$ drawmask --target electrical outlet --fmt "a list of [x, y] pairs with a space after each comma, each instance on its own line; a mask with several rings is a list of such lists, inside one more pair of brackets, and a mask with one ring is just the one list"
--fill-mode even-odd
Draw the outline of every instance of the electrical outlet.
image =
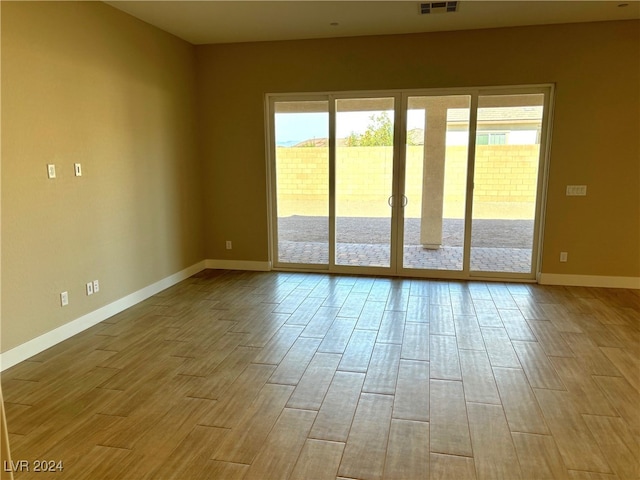
[[86, 294], [89, 296], [93, 294], [94, 293], [93, 284], [92, 282], [88, 282], [86, 285]]
[[566, 252], [560, 252], [560, 262], [567, 262], [568, 260], [568, 253]]
[[98, 280], [94, 280], [93, 283], [93, 291], [94, 293], [98, 293], [100, 290], [99, 282]]
[[67, 291], [60, 293], [60, 298], [61, 306], [67, 306], [69, 302], [68, 293]]
[[230, 250], [231, 248], [232, 250], [232, 241], [226, 241], [226, 249]]
[[56, 178], [56, 172], [55, 165], [53, 164], [49, 164], [47, 165], [48, 177], [49, 179], [53, 179]]

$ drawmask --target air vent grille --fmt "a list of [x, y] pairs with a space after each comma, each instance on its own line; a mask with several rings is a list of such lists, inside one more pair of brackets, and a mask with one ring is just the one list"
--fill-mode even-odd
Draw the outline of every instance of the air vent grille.
[[458, 8], [458, 1], [435, 1], [437, 2], [419, 3], [420, 13], [422, 15], [438, 13], [449, 13], [456, 12]]

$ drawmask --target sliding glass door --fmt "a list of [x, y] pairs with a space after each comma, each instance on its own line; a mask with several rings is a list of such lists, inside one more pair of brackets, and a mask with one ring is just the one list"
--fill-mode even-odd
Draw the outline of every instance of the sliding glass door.
[[326, 266], [329, 262], [329, 150], [328, 142], [329, 134], [328, 100], [300, 100], [273, 103], [274, 132], [275, 146], [273, 153], [275, 157], [275, 226], [277, 251], [276, 264], [303, 265], [315, 265]]
[[492, 272], [528, 274], [532, 271], [535, 241], [541, 138], [545, 98], [544, 93], [532, 94], [480, 95], [478, 99], [475, 158], [470, 268], [472, 272]]
[[394, 97], [380, 98], [336, 98], [335, 211], [336, 220], [335, 237], [336, 253], [335, 264], [342, 266], [375, 267], [389, 268], [391, 263], [392, 205], [394, 151]]
[[404, 192], [406, 206], [403, 210], [404, 218], [402, 264], [406, 269], [462, 271], [465, 234], [465, 208], [466, 204], [470, 95], [453, 95], [449, 96], [409, 96], [406, 105], [406, 126]]
[[551, 86], [496, 89], [317, 94], [302, 96], [267, 96], [271, 190], [272, 260], [275, 268], [458, 278], [485, 277], [532, 280], [537, 272], [538, 244], [545, 153]]

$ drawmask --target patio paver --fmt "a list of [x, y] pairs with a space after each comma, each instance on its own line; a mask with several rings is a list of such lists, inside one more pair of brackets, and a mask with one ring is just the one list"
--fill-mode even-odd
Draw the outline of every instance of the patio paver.
[[[471, 253], [471, 271], [484, 271], [529, 273], [531, 268], [531, 249], [521, 248], [505, 248], [473, 247]], [[403, 263], [405, 268], [444, 270], [462, 270], [463, 248], [445, 246], [436, 250], [425, 249], [418, 245], [405, 247]], [[389, 266], [390, 249], [387, 244], [338, 243], [336, 250], [336, 265], [365, 266], [378, 266], [385, 267]], [[328, 244], [321, 242], [297, 242], [280, 240], [279, 245], [279, 259], [280, 263], [328, 264]]]

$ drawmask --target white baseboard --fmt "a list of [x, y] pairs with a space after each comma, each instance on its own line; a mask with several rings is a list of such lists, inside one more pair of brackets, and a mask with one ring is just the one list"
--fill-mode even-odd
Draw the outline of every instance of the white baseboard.
[[139, 290], [135, 292], [39, 336], [1, 354], [0, 355], [0, 371], [5, 370], [57, 344], [113, 316], [171, 286], [205, 269], [205, 260]]
[[619, 288], [636, 289], [640, 289], [640, 277], [620, 277], [608, 276], [586, 275], [577, 275], [559, 274], [541, 273], [538, 280], [540, 284], [547, 285], [558, 285], [571, 286], [594, 287]]
[[271, 262], [267, 261], [252, 261], [230, 260], [209, 259], [204, 262], [207, 269], [237, 270], [258, 271], [270, 271], [272, 268]]

